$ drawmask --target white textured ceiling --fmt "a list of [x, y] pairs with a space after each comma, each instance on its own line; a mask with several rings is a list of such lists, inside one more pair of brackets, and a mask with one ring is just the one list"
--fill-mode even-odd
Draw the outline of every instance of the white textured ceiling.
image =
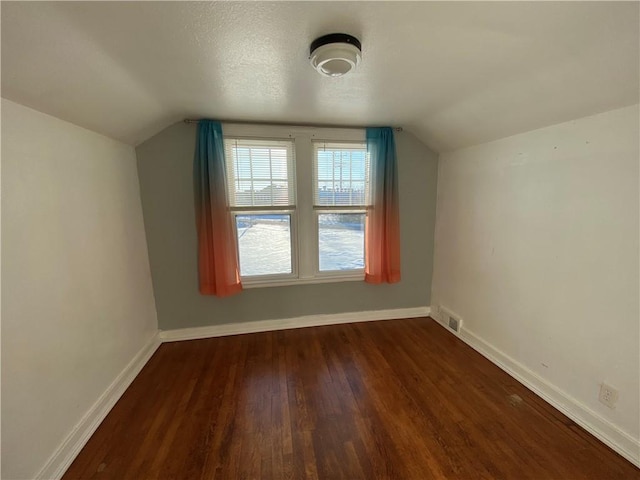
[[[403, 126], [440, 152], [639, 102], [639, 2], [589, 2], [277, 2], [2, 2], [2, 96], [131, 144], [140, 143], [173, 122], [185, 117], [321, 124]], [[319, 35], [340, 31], [357, 36], [363, 43], [363, 61], [355, 73], [340, 79], [321, 78], [308, 63], [308, 44]]]

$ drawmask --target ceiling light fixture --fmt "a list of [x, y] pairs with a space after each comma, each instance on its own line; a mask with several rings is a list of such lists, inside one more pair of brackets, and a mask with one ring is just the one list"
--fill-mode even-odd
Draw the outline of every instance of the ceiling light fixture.
[[337, 77], [343, 76], [353, 70], [359, 63], [361, 59], [361, 44], [359, 40], [351, 35], [340, 33], [335, 33], [320, 37], [313, 41], [310, 46], [310, 61], [312, 65], [322, 76]]

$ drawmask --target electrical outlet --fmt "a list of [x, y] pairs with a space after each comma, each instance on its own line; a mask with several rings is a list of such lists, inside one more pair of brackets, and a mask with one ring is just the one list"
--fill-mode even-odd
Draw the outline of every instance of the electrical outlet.
[[604, 383], [602, 383], [600, 387], [599, 401], [610, 408], [614, 408], [616, 403], [618, 399], [618, 391], [611, 386]]

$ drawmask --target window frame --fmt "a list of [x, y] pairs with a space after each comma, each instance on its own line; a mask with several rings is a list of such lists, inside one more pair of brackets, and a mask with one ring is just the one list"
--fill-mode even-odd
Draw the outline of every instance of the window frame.
[[[335, 270], [320, 271], [319, 215], [323, 213], [330, 214], [342, 214], [356, 213], [365, 215], [365, 221], [369, 211], [368, 191], [366, 187], [366, 182], [370, 180], [371, 172], [369, 171], [365, 176], [365, 188], [363, 196], [364, 201], [362, 205], [327, 205], [313, 204], [315, 231], [314, 246], [316, 247], [315, 258], [315, 272], [317, 276], [329, 278], [342, 277], [347, 277], [351, 276], [364, 279], [364, 268], [345, 271]], [[312, 144], [313, 152], [312, 157], [313, 167], [312, 178], [314, 203], [317, 184], [321, 181], [317, 176], [317, 165], [316, 146], [325, 143], [330, 145], [333, 144], [356, 145], [364, 147], [365, 154], [366, 156], [366, 141], [363, 129], [363, 138], [356, 140], [317, 138], [312, 139]], [[370, 168], [370, 163], [368, 159], [365, 159], [365, 167]]]
[[229, 207], [232, 217], [236, 242], [237, 238], [236, 216], [240, 214], [291, 213], [291, 231], [292, 273], [255, 276], [241, 276], [242, 283], [247, 288], [313, 284], [364, 280], [364, 269], [350, 270], [320, 271], [319, 258], [319, 236], [318, 213], [360, 213], [369, 214], [369, 209], [344, 206], [329, 208], [314, 206], [315, 158], [314, 141], [338, 142], [366, 144], [365, 129], [309, 127], [223, 123], [223, 132], [225, 140], [232, 138], [243, 138], [255, 140], [276, 140], [291, 139], [293, 143], [293, 162], [295, 185], [295, 206], [291, 207]]

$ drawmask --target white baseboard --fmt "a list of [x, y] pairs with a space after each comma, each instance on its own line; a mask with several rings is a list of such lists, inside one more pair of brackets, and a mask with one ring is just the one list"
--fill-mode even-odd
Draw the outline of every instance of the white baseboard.
[[[154, 335], [111, 384], [48, 460], [35, 478], [59, 480], [89, 439], [162, 342], [167, 342], [298, 328], [370, 321], [389, 320], [430, 316], [431, 307], [424, 307], [302, 316], [291, 318], [161, 331]], [[496, 365], [523, 384], [597, 438], [640, 468], [640, 442], [509, 356], [494, 347], [474, 333], [463, 327], [458, 337]], [[436, 318], [450, 333], [455, 333]]]
[[[463, 327], [458, 337], [489, 360], [535, 393], [548, 403], [560, 411], [591, 434], [638, 467], [640, 467], [640, 441], [634, 438], [554, 385], [503, 352], [499, 350], [474, 333]], [[444, 328], [454, 333], [443, 324]]]
[[427, 316], [430, 314], [430, 307], [425, 307], [406, 308], [334, 314], [325, 314], [304, 316], [291, 318], [209, 326], [161, 331], [159, 335], [162, 342], [167, 342], [197, 339], [251, 333], [289, 329], [360, 322], [412, 318]]
[[162, 342], [166, 342], [277, 330], [346, 323], [421, 317], [430, 315], [429, 307], [410, 308], [323, 315], [313, 315], [286, 319], [272, 320], [164, 331], [158, 331], [123, 370], [83, 417], [52, 455], [36, 476], [38, 480], [56, 480], [60, 479], [92, 435], [145, 365]]
[[459, 329], [459, 333], [453, 330], [441, 319], [441, 315], [439, 310], [434, 311], [434, 309], [433, 308], [430, 316], [433, 319], [449, 332], [454, 335], [460, 338], [461, 337], [462, 327]]
[[142, 369], [161, 343], [156, 333], [123, 370], [92, 406], [48, 460], [44, 466], [36, 476], [37, 480], [56, 480], [60, 479], [100, 424]]

